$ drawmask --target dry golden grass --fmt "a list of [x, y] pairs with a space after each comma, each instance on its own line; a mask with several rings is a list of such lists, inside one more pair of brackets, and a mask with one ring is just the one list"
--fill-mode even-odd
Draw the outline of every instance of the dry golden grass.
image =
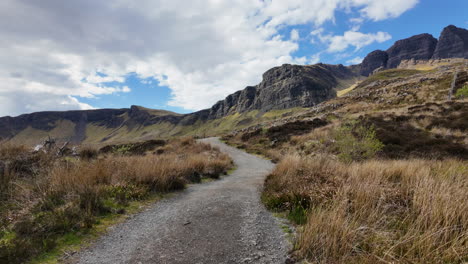
[[[373, 160], [347, 165], [323, 157], [310, 159], [291, 156], [284, 159], [266, 181], [264, 199], [277, 207], [294, 204], [298, 197], [302, 200], [301, 206], [306, 206], [307, 221], [299, 235], [296, 247], [296, 253], [314, 263], [462, 263], [468, 260], [468, 162], [452, 159], [440, 161], [420, 160]], [[292, 213], [294, 208], [288, 208]]]
[[233, 165], [231, 159], [225, 154], [207, 144], [198, 143], [192, 138], [176, 139], [164, 145], [163, 151], [149, 152], [145, 155], [133, 155], [120, 153], [99, 155], [95, 149], [84, 148], [78, 157], [59, 157], [42, 153], [33, 153], [24, 148], [7, 146], [0, 148], [0, 263], [22, 263], [29, 258], [54, 248], [57, 239], [70, 232], [74, 232], [91, 227], [95, 224], [96, 218], [105, 214], [123, 212], [130, 201], [143, 199], [153, 193], [164, 193], [182, 189], [189, 183], [200, 182], [202, 176], [215, 178], [224, 173]]

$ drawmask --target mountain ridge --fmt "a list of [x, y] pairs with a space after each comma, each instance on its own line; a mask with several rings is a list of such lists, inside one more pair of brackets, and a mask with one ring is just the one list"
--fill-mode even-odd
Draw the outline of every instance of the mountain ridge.
[[369, 53], [361, 64], [348, 66], [325, 64], [321, 63], [313, 65], [296, 65], [286, 64], [272, 68], [264, 73], [262, 81], [258, 85], [249, 86], [230, 95], [216, 103], [210, 108], [187, 114], [180, 114], [168, 111], [151, 109], [134, 105], [129, 108], [61, 111], [46, 111], [20, 115], [15, 117], [0, 117], [0, 140], [8, 141], [15, 138], [35, 140], [45, 137], [50, 133], [58, 135], [64, 130], [64, 137], [74, 143], [80, 143], [93, 136], [93, 141], [104, 142], [116, 140], [120, 135], [128, 133], [135, 139], [152, 136], [165, 137], [186, 134], [190, 126], [201, 126], [212, 121], [211, 129], [222, 125], [221, 122], [214, 122], [240, 113], [245, 117], [236, 124], [252, 123], [265, 112], [295, 108], [312, 107], [320, 103], [336, 97], [338, 91], [349, 87], [353, 84], [380, 69], [397, 68], [403, 61], [412, 60], [422, 60], [452, 58], [463, 56], [468, 59], [468, 30], [450, 25], [443, 30], [438, 41], [431, 34], [421, 34], [397, 41], [387, 51], [377, 50]]
[[397, 68], [403, 60], [433, 60], [453, 58], [463, 58], [468, 59], [468, 30], [451, 25], [449, 25], [442, 30], [438, 40], [431, 35], [426, 33], [417, 35], [396, 41], [390, 48], [385, 51], [380, 50], [376, 50], [368, 54], [364, 59], [361, 65], [361, 69], [360, 73], [365, 76], [369, 76], [376, 70]]

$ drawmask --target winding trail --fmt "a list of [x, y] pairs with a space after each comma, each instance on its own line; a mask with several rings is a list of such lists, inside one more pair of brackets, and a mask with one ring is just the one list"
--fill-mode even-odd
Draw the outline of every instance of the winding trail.
[[161, 201], [123, 223], [116, 226], [93, 245], [76, 256], [75, 263], [134, 263], [182, 263], [186, 264], [227, 263], [285, 263], [289, 246], [285, 233], [280, 228], [280, 221], [271, 215], [260, 202], [260, 189], [266, 176], [275, 166], [270, 162], [221, 143], [217, 138], [209, 138], [201, 141], [217, 146], [224, 152], [229, 154], [238, 168], [234, 173], [219, 180], [204, 184], [192, 185], [182, 192], [173, 197]]

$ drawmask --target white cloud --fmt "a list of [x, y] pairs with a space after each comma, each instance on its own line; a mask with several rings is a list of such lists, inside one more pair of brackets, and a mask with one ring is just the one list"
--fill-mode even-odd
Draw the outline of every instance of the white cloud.
[[[291, 26], [312, 23], [318, 28], [325, 22], [335, 20], [334, 13], [340, 9], [352, 9], [355, 17], [357, 11], [364, 19], [379, 20], [397, 16], [414, 6], [417, 0], [298, 0], [284, 1], [262, 0], [235, 0], [231, 1], [213, 0], [142, 0], [138, 1], [126, 0], [104, 1], [85, 0], [75, 1], [51, 0], [1, 0], [0, 5], [0, 82], [0, 115], [13, 114], [42, 110], [87, 109], [92, 107], [79, 101], [80, 97], [94, 97], [104, 94], [130, 92], [130, 88], [108, 87], [107, 82], [123, 82], [126, 74], [135, 73], [142, 78], [153, 78], [163, 85], [167, 85], [172, 90], [172, 99], [168, 104], [194, 110], [207, 107], [228, 94], [260, 81], [262, 73], [271, 67], [286, 63], [307, 63], [319, 60], [319, 56], [307, 58], [298, 58], [291, 55], [300, 48], [296, 42], [300, 36], [292, 31], [289, 40], [282, 40], [278, 30]], [[329, 40], [338, 50], [345, 46], [354, 46], [358, 48], [370, 41], [379, 41], [387, 35], [360, 36], [356, 31], [353, 36], [335, 36]]]
[[125, 86], [121, 88], [121, 91], [125, 93], [131, 92], [131, 89], [127, 86]]
[[363, 60], [363, 58], [361, 57], [356, 57], [347, 61], [347, 64], [353, 65], [360, 64]]
[[357, 18], [351, 18], [349, 21], [351, 25], [351, 31], [359, 31], [359, 28], [360, 30], [362, 23], [363, 25], [364, 19], [359, 17]]
[[300, 37], [298, 30], [294, 29], [292, 31], [291, 29], [290, 36], [290, 40], [293, 41], [297, 41], [301, 38]]
[[419, 0], [351, 0], [357, 5], [361, 4], [364, 6], [361, 10], [361, 13], [366, 17], [375, 21], [383, 20], [385, 19], [398, 17], [403, 13], [412, 8], [417, 4], [418, 4]]
[[320, 62], [320, 55], [322, 54], [318, 53], [313, 55], [308, 59], [307, 63], [310, 65], [311, 64], [315, 64]]
[[331, 36], [333, 35], [320, 36], [321, 41], [327, 43], [328, 47], [327, 52], [341, 52], [347, 50], [351, 46], [355, 47], [355, 50], [358, 50], [375, 42], [381, 43], [391, 39], [391, 35], [385, 32], [370, 33], [366, 34], [361, 32], [351, 31], [347, 31], [341, 36]]

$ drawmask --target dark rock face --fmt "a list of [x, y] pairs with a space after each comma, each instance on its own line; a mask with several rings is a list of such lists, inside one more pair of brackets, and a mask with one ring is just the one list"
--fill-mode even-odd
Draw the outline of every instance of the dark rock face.
[[279, 67], [275, 67], [264, 73], [262, 82], [256, 86], [250, 86], [242, 90], [228, 96], [224, 100], [217, 103], [209, 110], [208, 119], [213, 119], [222, 117], [235, 112], [243, 112], [255, 110], [266, 111], [277, 109], [285, 109], [295, 107], [310, 107], [331, 98], [335, 97], [336, 93], [333, 89], [338, 85], [341, 80], [345, 80], [357, 77], [359, 75], [348, 68], [341, 65], [333, 65], [319, 64], [308, 66], [292, 65], [286, 64]]
[[379, 50], [375, 50], [367, 55], [364, 59], [361, 65], [361, 67], [360, 74], [364, 76], [368, 76], [373, 73], [374, 70], [381, 67], [385, 68], [387, 64], [388, 59], [388, 55], [385, 51]]
[[443, 29], [440, 37], [439, 42], [434, 52], [433, 59], [456, 58], [464, 58], [468, 59], [468, 30], [451, 25]]
[[420, 34], [409, 38], [397, 41], [394, 45], [387, 50], [388, 57], [387, 68], [395, 68], [399, 65], [402, 60], [407, 60], [411, 59], [418, 60], [428, 60], [432, 58], [438, 42], [432, 35], [428, 34]]
[[404, 60], [426, 60], [435, 59], [458, 58], [468, 58], [468, 30], [451, 25], [443, 29], [439, 40], [435, 39], [431, 34], [422, 34], [413, 36], [409, 38], [397, 41], [386, 51], [377, 50], [372, 52], [367, 55], [361, 64], [360, 74], [364, 76], [369, 76], [378, 68], [388, 69], [395, 68]]

